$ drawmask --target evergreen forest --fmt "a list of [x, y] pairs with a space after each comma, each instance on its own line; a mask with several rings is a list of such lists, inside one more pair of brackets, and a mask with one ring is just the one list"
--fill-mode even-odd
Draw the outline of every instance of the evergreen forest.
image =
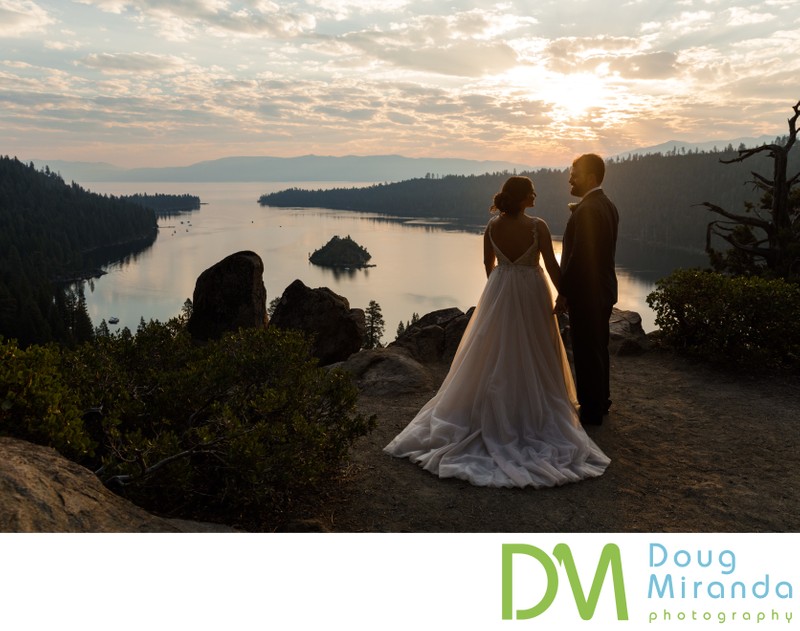
[[166, 194], [159, 193], [150, 195], [137, 193], [129, 196], [123, 196], [123, 199], [128, 200], [143, 207], [152, 209], [160, 216], [173, 216], [180, 213], [200, 209], [201, 201], [199, 197], [187, 194], [180, 195]]
[[76, 281], [99, 274], [96, 268], [106, 262], [102, 256], [111, 246], [125, 246], [135, 250], [152, 244], [157, 234], [156, 216], [153, 210], [117, 197], [99, 195], [85, 190], [75, 183], [69, 185], [57, 174], [46, 167], [41, 171], [14, 158], [0, 155], [0, 338], [17, 339], [21, 346], [52, 341], [70, 344], [91, 338], [93, 331], [81, 290], [74, 287]]
[[[770, 162], [768, 156], [757, 156], [746, 163], [722, 164], [721, 160], [737, 157], [737, 149], [730, 145], [722, 150], [707, 152], [677, 152], [636, 155], [608, 161], [604, 188], [618, 207], [620, 214], [620, 239], [662, 247], [683, 249], [700, 253], [704, 252], [707, 225], [713, 218], [701, 204], [706, 201], [731, 209], [743, 209], [746, 203], [756, 203], [761, 195], [752, 184], [751, 171], [770, 172]], [[330, 190], [290, 189], [262, 196], [259, 200], [260, 205], [282, 207], [316, 207], [379, 213], [402, 217], [448, 218], [465, 225], [482, 226], [488, 219], [492, 197], [511, 173], [497, 172], [478, 176], [433, 176], [360, 188], [341, 188]], [[576, 200], [569, 195], [569, 169], [541, 169], [517, 174], [532, 178], [537, 193], [536, 207], [528, 212], [544, 219], [556, 235], [561, 234], [568, 218], [567, 202]], [[800, 164], [800, 150], [792, 153], [791, 165], [796, 169]]]

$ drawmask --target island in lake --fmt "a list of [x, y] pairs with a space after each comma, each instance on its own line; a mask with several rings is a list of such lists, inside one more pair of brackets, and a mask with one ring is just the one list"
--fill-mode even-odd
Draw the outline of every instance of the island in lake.
[[163, 217], [175, 216], [185, 212], [189, 212], [200, 209], [201, 201], [199, 197], [187, 194], [178, 195], [176, 194], [137, 194], [122, 197], [143, 207], [152, 209], [157, 214]]
[[310, 262], [316, 265], [340, 268], [354, 268], [371, 267], [368, 263], [371, 258], [371, 256], [365, 248], [358, 244], [349, 236], [342, 238], [335, 236], [326, 244], [321, 248], [312, 253], [309, 258]]

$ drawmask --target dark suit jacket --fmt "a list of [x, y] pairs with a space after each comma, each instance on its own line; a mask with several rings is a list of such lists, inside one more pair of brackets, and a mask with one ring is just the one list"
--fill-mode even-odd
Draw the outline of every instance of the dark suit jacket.
[[619, 218], [617, 208], [601, 189], [592, 192], [585, 197], [572, 212], [564, 233], [562, 245], [560, 294], [566, 297], [569, 304], [585, 306], [595, 305], [609, 307], [617, 301], [617, 280], [615, 272], [615, 253]]

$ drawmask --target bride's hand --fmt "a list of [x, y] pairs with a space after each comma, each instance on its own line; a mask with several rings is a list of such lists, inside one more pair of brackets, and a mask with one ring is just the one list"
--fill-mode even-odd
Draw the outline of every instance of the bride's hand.
[[567, 301], [565, 297], [559, 294], [554, 305], [553, 313], [557, 315], [563, 314], [567, 312]]

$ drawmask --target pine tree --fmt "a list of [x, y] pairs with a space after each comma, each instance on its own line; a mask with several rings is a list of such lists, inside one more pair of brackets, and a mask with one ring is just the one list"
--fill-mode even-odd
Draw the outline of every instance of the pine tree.
[[365, 324], [364, 349], [382, 348], [381, 339], [384, 332], [385, 322], [383, 318], [380, 305], [375, 301], [371, 300], [365, 312]]

